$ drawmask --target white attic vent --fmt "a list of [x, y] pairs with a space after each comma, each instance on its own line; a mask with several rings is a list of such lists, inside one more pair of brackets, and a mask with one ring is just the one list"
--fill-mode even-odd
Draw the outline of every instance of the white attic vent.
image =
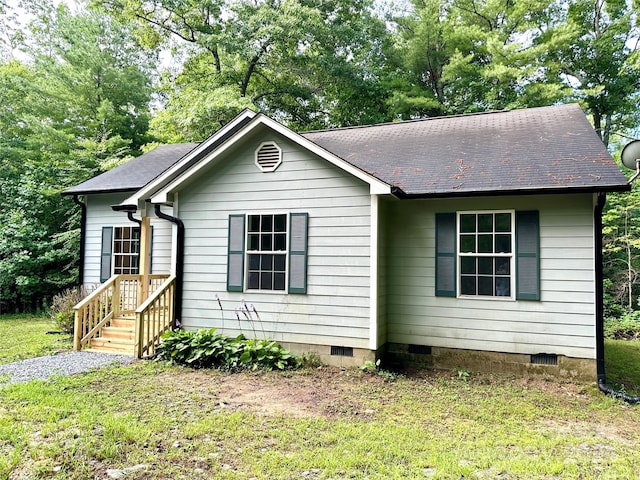
[[278, 145], [274, 142], [265, 142], [258, 147], [255, 153], [255, 163], [262, 172], [272, 172], [276, 170], [282, 162], [282, 151]]

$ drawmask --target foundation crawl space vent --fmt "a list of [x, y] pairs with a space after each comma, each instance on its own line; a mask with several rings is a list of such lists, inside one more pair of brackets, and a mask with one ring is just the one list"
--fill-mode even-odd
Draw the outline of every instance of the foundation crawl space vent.
[[332, 356], [336, 356], [353, 357], [353, 348], [351, 347], [331, 346], [331, 354]]
[[409, 344], [408, 347], [408, 353], [413, 354], [427, 355], [431, 355], [432, 354], [432, 350], [431, 346]]
[[558, 365], [558, 358], [556, 354], [546, 354], [542, 353], [540, 354], [531, 355], [530, 360], [530, 364], [547, 365]]

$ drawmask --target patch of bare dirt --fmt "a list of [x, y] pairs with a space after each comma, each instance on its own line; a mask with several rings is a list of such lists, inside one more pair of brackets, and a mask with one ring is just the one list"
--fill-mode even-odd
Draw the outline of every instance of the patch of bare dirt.
[[230, 374], [213, 370], [186, 370], [178, 376], [170, 372], [162, 373], [157, 380], [167, 390], [181, 389], [184, 395], [193, 394], [209, 399], [216, 408], [233, 410], [240, 409], [267, 415], [284, 415], [302, 418], [308, 417], [344, 415], [370, 415], [374, 413], [369, 407], [349, 397], [349, 393], [356, 381], [360, 386], [363, 382], [382, 383], [381, 379], [350, 369], [345, 370], [337, 368], [324, 366], [313, 370], [285, 373], [279, 372], [238, 372]]

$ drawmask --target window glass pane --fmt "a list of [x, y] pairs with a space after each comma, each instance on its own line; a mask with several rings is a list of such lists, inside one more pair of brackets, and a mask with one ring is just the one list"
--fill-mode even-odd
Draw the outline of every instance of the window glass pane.
[[253, 255], [249, 255], [249, 270], [259, 270], [260, 266], [260, 255], [252, 254]]
[[493, 253], [493, 235], [489, 234], [478, 235], [478, 253]]
[[493, 232], [493, 214], [478, 214], [478, 232]]
[[272, 232], [273, 230], [272, 226], [273, 220], [273, 216], [271, 215], [263, 215], [262, 218], [261, 232]]
[[495, 215], [495, 232], [511, 232], [511, 213], [499, 213]]
[[262, 289], [271, 290], [272, 288], [272, 273], [270, 272], [262, 272], [260, 275], [260, 288]]
[[273, 270], [273, 255], [267, 255], [269, 254], [265, 255], [261, 255], [261, 270], [265, 271], [269, 270], [269, 271]]
[[476, 295], [476, 283], [475, 285], [476, 277], [474, 276], [461, 276], [461, 295]]
[[275, 273], [274, 276], [274, 282], [273, 289], [276, 290], [284, 290], [285, 288], [285, 274], [283, 273]]
[[248, 288], [251, 289], [258, 289], [259, 287], [259, 273], [257, 272], [249, 272], [248, 281]]
[[282, 214], [278, 215], [274, 215], [274, 231], [277, 232], [286, 232], [286, 215]]
[[493, 258], [489, 257], [479, 257], [478, 260], [478, 273], [486, 275], [493, 275]]
[[478, 295], [493, 296], [493, 277], [487, 276], [478, 276]]
[[461, 258], [461, 274], [476, 274], [476, 257], [471, 257], [465, 256]]
[[261, 236], [261, 250], [266, 251], [271, 251], [272, 249], [272, 235], [270, 234], [264, 234], [264, 232]]
[[497, 277], [495, 280], [496, 292], [496, 296], [510, 296], [510, 281], [508, 277]]
[[256, 251], [259, 250], [259, 235], [257, 234], [250, 234], [249, 237], [249, 241], [248, 250], [252, 251]]
[[500, 253], [511, 253], [511, 234], [496, 234], [495, 241], [495, 252]]
[[274, 271], [283, 272], [285, 271], [286, 260], [286, 256], [284, 255], [274, 255]]
[[286, 249], [286, 234], [280, 234], [282, 233], [278, 234], [275, 234], [274, 237], [275, 244], [274, 246], [274, 250], [279, 251], [285, 251]]
[[256, 216], [249, 216], [249, 224], [248, 231], [251, 232], [259, 232], [260, 228], [260, 216], [254, 215]]
[[476, 233], [476, 214], [461, 214], [460, 217], [460, 232], [465, 233]]
[[510, 275], [510, 258], [495, 258], [495, 271], [496, 275]]
[[461, 235], [460, 240], [460, 252], [467, 253], [476, 253], [476, 248], [475, 243], [476, 237], [475, 235]]
[[128, 242], [123, 242], [122, 245], [122, 247], [120, 251], [123, 253], [132, 253], [130, 252], [131, 244]]

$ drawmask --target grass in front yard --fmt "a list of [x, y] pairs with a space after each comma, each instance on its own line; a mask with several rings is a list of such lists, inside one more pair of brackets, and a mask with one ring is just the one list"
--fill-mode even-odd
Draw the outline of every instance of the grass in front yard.
[[74, 479], [105, 478], [107, 469], [137, 467], [127, 478], [154, 479], [237, 479], [350, 478], [357, 479], [452, 478], [633, 478], [640, 469], [640, 409], [601, 395], [594, 386], [473, 374], [461, 380], [456, 373], [425, 373], [389, 382], [375, 374], [327, 368], [281, 373], [243, 373], [230, 375], [216, 371], [198, 371], [151, 362], [139, 363], [46, 382], [37, 381], [0, 388], [0, 478], [16, 477]]
[[[18, 478], [83, 480], [89, 478], [107, 478], [107, 469], [129, 469], [126, 479], [289, 479], [524, 478], [533, 479], [636, 478], [640, 469], [640, 409], [600, 394], [594, 384], [579, 385], [563, 381], [473, 374], [461, 376], [454, 372], [424, 372], [390, 381], [382, 376], [353, 369], [316, 368], [283, 373], [223, 373], [141, 361], [125, 367], [114, 367], [73, 376], [0, 387], [0, 479]], [[0, 322], [0, 361], [7, 362], [56, 350], [61, 336], [44, 334], [52, 327], [47, 319], [1, 317]], [[607, 372], [611, 386], [624, 385], [629, 393], [640, 384], [640, 342], [606, 341]]]
[[605, 363], [607, 382], [610, 387], [632, 395], [640, 395], [640, 341], [615, 340], [605, 339]]
[[46, 334], [55, 330], [55, 326], [48, 317], [29, 315], [1, 315], [0, 320], [0, 364], [6, 363], [53, 353], [60, 350], [69, 350], [72, 346], [71, 336], [63, 334]]

